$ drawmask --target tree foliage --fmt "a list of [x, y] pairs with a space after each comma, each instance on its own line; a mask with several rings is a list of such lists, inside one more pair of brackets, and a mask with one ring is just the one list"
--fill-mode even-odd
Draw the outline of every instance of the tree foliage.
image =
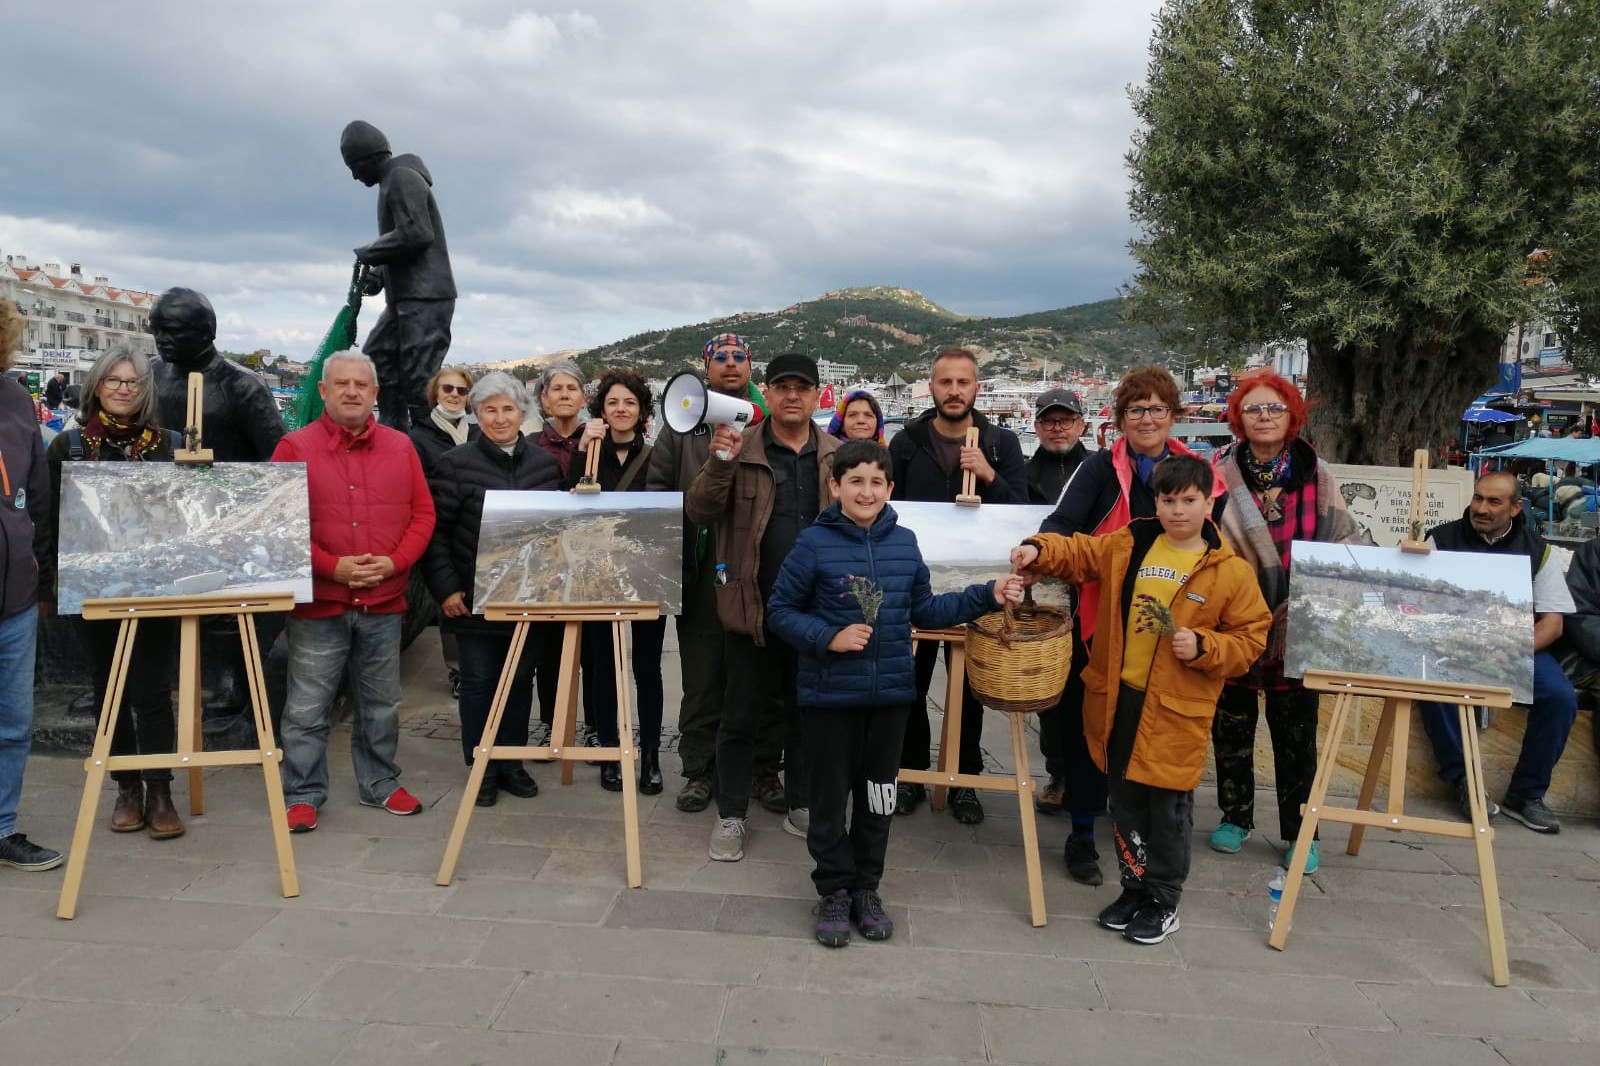
[[[1131, 246], [1140, 268], [1130, 291], [1133, 316], [1161, 327], [1171, 342], [1207, 351], [1303, 336], [1309, 347], [1314, 436], [1325, 454], [1342, 461], [1408, 462], [1411, 448], [1439, 443], [1472, 397], [1493, 382], [1503, 336], [1519, 319], [1554, 317], [1575, 359], [1592, 365], [1600, 345], [1600, 80], [1600, 0], [1174, 0], [1158, 15], [1146, 84], [1131, 93], [1141, 127], [1127, 159], [1135, 182], [1129, 204], [1142, 233]], [[1528, 285], [1528, 255], [1547, 248], [1546, 284]]]

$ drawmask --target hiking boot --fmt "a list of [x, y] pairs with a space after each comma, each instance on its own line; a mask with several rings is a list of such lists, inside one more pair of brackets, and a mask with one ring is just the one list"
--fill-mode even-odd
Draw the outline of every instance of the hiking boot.
[[899, 783], [896, 790], [896, 815], [908, 815], [914, 812], [927, 798], [926, 787], [919, 783]]
[[[1319, 852], [1318, 841], [1314, 839], [1311, 843], [1305, 867], [1303, 873], [1308, 875], [1316, 872], [1319, 866]], [[1292, 870], [1294, 866], [1294, 847], [1291, 846], [1285, 857], [1284, 866], [1286, 870]]]
[[893, 937], [894, 921], [887, 915], [878, 892], [872, 889], [857, 889], [850, 893], [850, 917], [864, 938], [873, 941], [883, 941]]
[[675, 799], [675, 806], [678, 811], [686, 813], [699, 813], [709, 806], [712, 796], [712, 784], [709, 777], [701, 777], [688, 779]]
[[40, 872], [54, 868], [62, 862], [63, 856], [59, 851], [34, 844], [21, 833], [14, 833], [0, 840], [0, 864], [6, 865], [29, 872]]
[[[1455, 782], [1458, 806], [1465, 819], [1470, 822], [1472, 819], [1472, 815], [1465, 781], [1464, 777]], [[1494, 819], [1501, 811], [1501, 806], [1490, 799], [1485, 795], [1484, 800], [1487, 819]]]
[[835, 948], [848, 945], [850, 938], [850, 920], [852, 908], [852, 898], [848, 891], [841, 888], [820, 900], [812, 911], [817, 917], [815, 925], [815, 936], [818, 942], [828, 947]]
[[1136, 914], [1123, 931], [1124, 938], [1137, 943], [1148, 945], [1158, 944], [1180, 928], [1176, 908], [1169, 908], [1150, 899]]
[[1505, 814], [1537, 832], [1551, 834], [1560, 833], [1560, 823], [1558, 819], [1548, 808], [1541, 797], [1523, 797], [1508, 792], [1502, 801], [1501, 808]]
[[145, 789], [145, 819], [151, 838], [159, 840], [170, 839], [185, 835], [185, 827], [172, 801], [169, 782], [149, 782]]
[[519, 765], [507, 770], [502, 770], [497, 774], [498, 784], [500, 789], [517, 798], [533, 798], [538, 795], [539, 787], [536, 781], [524, 767]]
[[744, 857], [743, 842], [746, 830], [745, 818], [719, 818], [710, 836], [709, 856], [712, 860], [724, 862], [738, 862]]
[[957, 822], [964, 825], [978, 825], [984, 820], [984, 811], [974, 789], [965, 787], [956, 787], [949, 790], [947, 794], [950, 812]]
[[788, 799], [783, 785], [776, 772], [769, 771], [757, 773], [752, 786], [752, 796], [766, 810], [775, 814], [787, 814], [789, 809]]
[[1210, 835], [1210, 847], [1215, 851], [1227, 854], [1236, 854], [1240, 852], [1243, 844], [1251, 834], [1251, 830], [1228, 822], [1222, 822]]
[[144, 804], [144, 787], [139, 771], [121, 771], [114, 774], [118, 787], [118, 791], [110, 822], [110, 830], [119, 833], [137, 832], [145, 827]]
[[1042, 790], [1035, 797], [1035, 808], [1038, 813], [1052, 816], [1060, 813], [1064, 800], [1065, 783], [1063, 775], [1051, 774]]
[[783, 830], [791, 835], [804, 839], [808, 835], [810, 820], [809, 808], [801, 807], [789, 811], [782, 824]]
[[1085, 836], [1069, 836], [1065, 844], [1064, 857], [1069, 877], [1080, 883], [1093, 886], [1101, 885], [1104, 880], [1093, 838]]
[[1149, 902], [1149, 898], [1141, 888], [1124, 888], [1119, 898], [1098, 913], [1097, 921], [1102, 927], [1115, 931], [1124, 931], [1142, 907]]

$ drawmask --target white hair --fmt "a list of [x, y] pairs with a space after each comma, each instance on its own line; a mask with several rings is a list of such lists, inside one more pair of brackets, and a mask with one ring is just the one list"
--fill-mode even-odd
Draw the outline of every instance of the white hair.
[[332, 353], [326, 357], [323, 364], [322, 377], [327, 377], [329, 370], [335, 362], [352, 362], [366, 366], [372, 373], [374, 383], [377, 379], [376, 368], [371, 357], [356, 349], [347, 349]]
[[475, 416], [481, 405], [491, 399], [503, 396], [514, 401], [526, 417], [530, 413], [531, 403], [524, 384], [511, 375], [502, 371], [495, 371], [486, 374], [473, 385], [468, 396], [468, 404]]

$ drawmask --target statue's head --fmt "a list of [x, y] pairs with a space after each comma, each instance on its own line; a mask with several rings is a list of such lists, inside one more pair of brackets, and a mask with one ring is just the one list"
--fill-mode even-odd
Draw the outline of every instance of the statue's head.
[[377, 183], [381, 175], [381, 166], [392, 156], [388, 141], [381, 131], [371, 124], [361, 120], [356, 120], [349, 123], [342, 132], [340, 144], [341, 154], [354, 179], [370, 187]]
[[216, 315], [205, 295], [186, 288], [172, 288], [163, 293], [156, 301], [150, 316], [150, 327], [158, 354], [166, 361], [179, 367], [200, 367], [212, 353], [216, 334]]

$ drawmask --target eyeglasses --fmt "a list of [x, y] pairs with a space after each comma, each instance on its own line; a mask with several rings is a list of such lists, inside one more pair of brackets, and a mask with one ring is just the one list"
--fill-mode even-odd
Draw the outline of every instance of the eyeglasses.
[[1063, 418], [1056, 418], [1045, 420], [1038, 420], [1037, 424], [1041, 428], [1055, 430], [1060, 430], [1069, 428], [1082, 420], [1082, 416], [1071, 416]]
[[112, 392], [125, 391], [136, 394], [142, 389], [142, 381], [138, 379], [129, 379], [113, 377], [102, 378], [102, 384], [105, 389]]
[[1281, 402], [1272, 403], [1255, 403], [1242, 406], [1240, 411], [1245, 415], [1256, 418], [1276, 419], [1286, 413], [1289, 405]]
[[470, 386], [441, 383], [438, 386], [439, 391], [443, 393], [455, 395], [467, 395], [470, 390]]
[[1122, 415], [1133, 420], [1138, 420], [1147, 416], [1158, 421], [1171, 413], [1172, 408], [1166, 405], [1151, 405], [1149, 406], [1137, 406], [1125, 408]]
[[711, 360], [718, 363], [726, 363], [731, 360], [735, 364], [741, 365], [747, 362], [749, 357], [746, 353], [738, 351], [717, 351], [712, 354]]

